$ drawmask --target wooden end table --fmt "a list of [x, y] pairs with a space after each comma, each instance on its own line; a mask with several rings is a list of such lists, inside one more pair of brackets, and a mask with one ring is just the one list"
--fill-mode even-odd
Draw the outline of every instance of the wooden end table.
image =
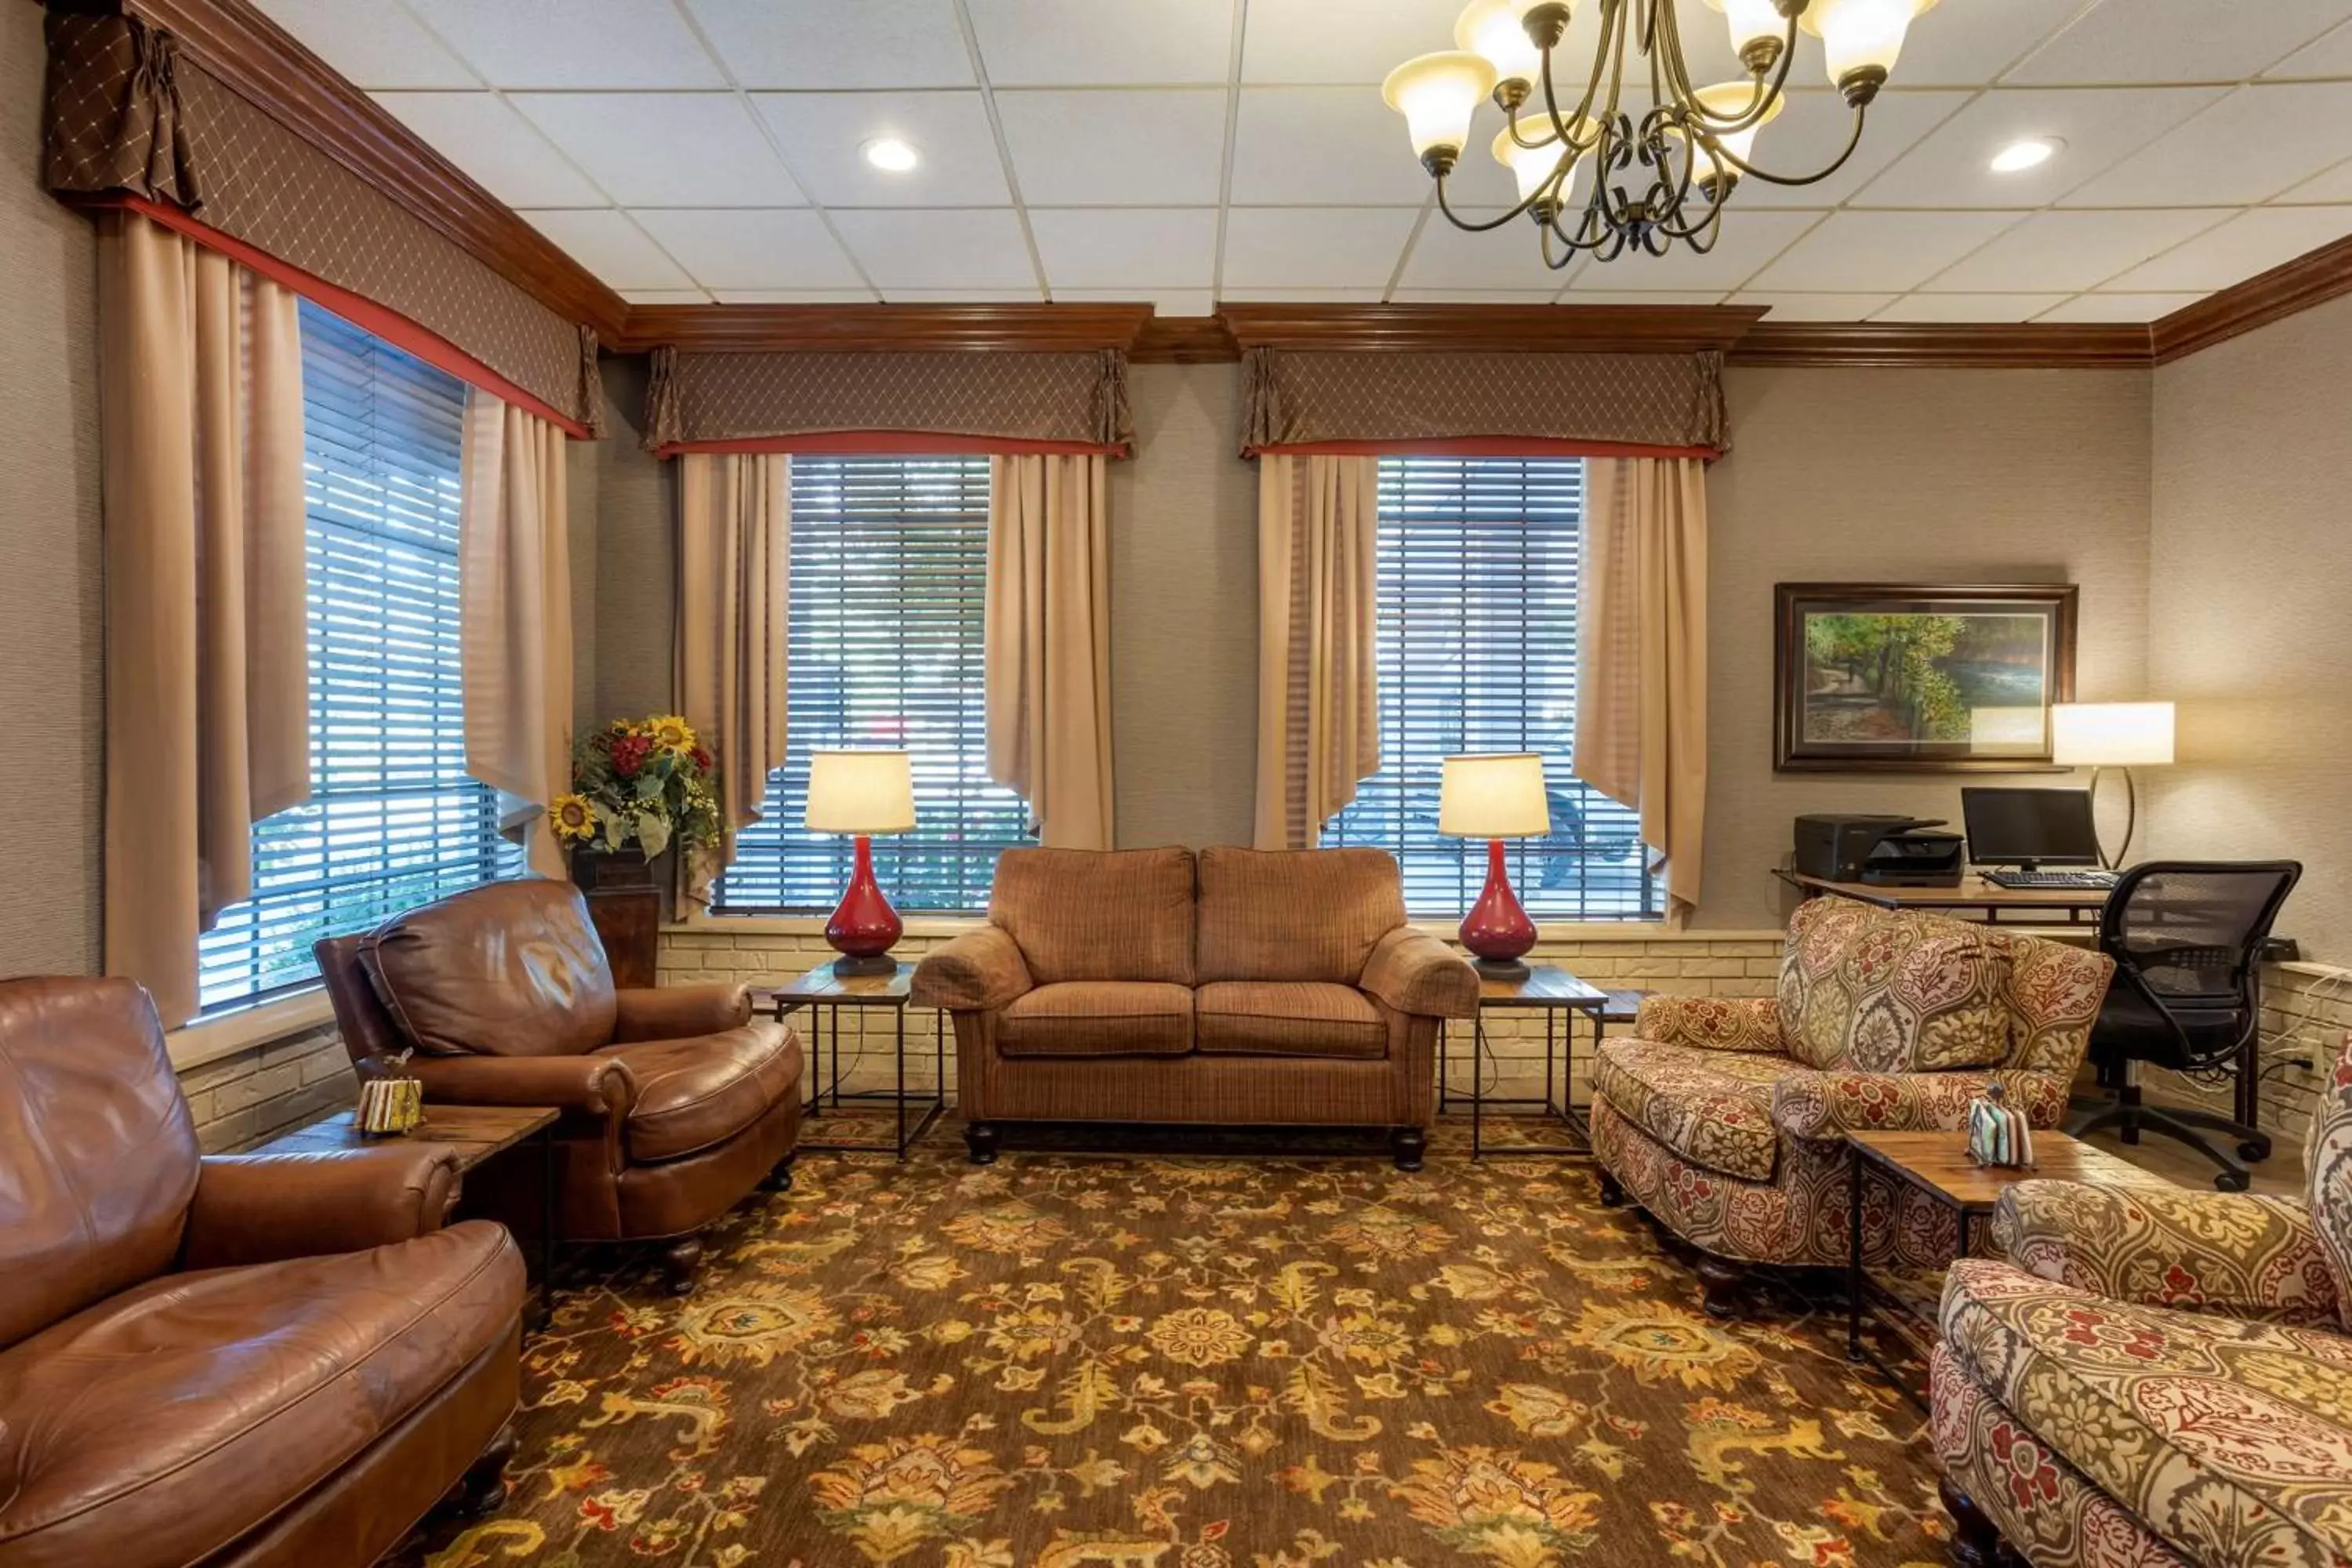
[[[836, 1114], [846, 1104], [890, 1103], [896, 1110], [896, 1139], [889, 1144], [804, 1135], [802, 1149], [840, 1152], [893, 1152], [900, 1162], [945, 1111], [944, 1059], [944, 1015], [933, 1010], [933, 1082], [928, 1098], [907, 1092], [908, 1015], [915, 964], [901, 961], [888, 974], [841, 975], [829, 962], [780, 986], [754, 988], [755, 1005], [771, 1006], [774, 1019], [782, 1023], [793, 1012], [805, 1010], [811, 1015], [808, 1068], [814, 1090], [804, 1105], [811, 1120], [821, 1119], [829, 1100]], [[884, 1009], [894, 1014], [897, 1089], [851, 1091], [841, 1089], [841, 1015], [844, 1010], [862, 1011]], [[824, 1067], [828, 1043], [832, 1058], [829, 1079]], [[908, 1112], [918, 1113], [910, 1127]]]
[[1878, 1311], [1867, 1299], [1869, 1285], [1864, 1254], [1863, 1179], [1866, 1172], [1918, 1190], [1958, 1215], [1958, 1258], [1969, 1257], [1972, 1222], [1990, 1215], [2006, 1189], [2027, 1180], [2053, 1179], [2099, 1185], [2172, 1186], [2164, 1177], [2060, 1131], [2037, 1130], [2032, 1133], [2036, 1163], [2032, 1169], [1979, 1166], [1968, 1156], [1964, 1131], [1849, 1131], [1844, 1137], [1852, 1155], [1849, 1229], [1847, 1359], [1870, 1364], [1921, 1410], [1927, 1400], [1870, 1347], [1863, 1332], [1865, 1320], [1900, 1336], [1917, 1352], [1927, 1349], [1896, 1316]]
[[[1483, 1156], [1483, 1118], [1487, 1106], [1513, 1110], [1533, 1109], [1558, 1123], [1571, 1142], [1509, 1148], [1512, 1156], [1580, 1155], [1590, 1154], [1589, 1104], [1578, 1105], [1573, 1097], [1574, 1014], [1590, 1019], [1596, 1051], [1610, 1022], [1630, 1022], [1637, 1010], [1642, 992], [1601, 990], [1555, 965], [1535, 964], [1524, 980], [1504, 980], [1480, 974], [1479, 1012], [1474, 1019], [1473, 1083], [1466, 1096], [1450, 1088], [1444, 1028], [1441, 1026], [1438, 1044], [1439, 1114], [1467, 1101], [1472, 1112], [1473, 1160]], [[1494, 1097], [1486, 1093], [1483, 1068], [1488, 1051], [1484, 1019], [1488, 1011], [1541, 1011], [1545, 1027], [1545, 1089], [1542, 1097]], [[1555, 1051], [1561, 1057], [1555, 1071]]]
[[376, 1146], [395, 1142], [446, 1144], [457, 1152], [461, 1183], [465, 1174], [530, 1140], [540, 1144], [541, 1163], [541, 1212], [538, 1247], [539, 1295], [533, 1313], [533, 1326], [543, 1327], [551, 1312], [559, 1171], [555, 1128], [561, 1111], [547, 1107], [479, 1107], [427, 1103], [421, 1124], [404, 1136], [363, 1135], [355, 1128], [355, 1110], [348, 1110], [277, 1138], [251, 1152], [274, 1154], [331, 1152]]

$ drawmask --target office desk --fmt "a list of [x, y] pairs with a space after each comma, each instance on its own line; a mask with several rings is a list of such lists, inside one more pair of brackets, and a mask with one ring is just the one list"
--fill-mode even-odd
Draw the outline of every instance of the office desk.
[[2005, 889], [1969, 872], [1958, 887], [1929, 888], [1885, 886], [1835, 881], [1780, 868], [1774, 874], [1806, 899], [1825, 896], [1842, 897], [1888, 910], [1918, 910], [1980, 917], [1988, 922], [1999, 922], [2004, 914], [2027, 918], [2042, 924], [2094, 922], [2108, 900], [2109, 889]]

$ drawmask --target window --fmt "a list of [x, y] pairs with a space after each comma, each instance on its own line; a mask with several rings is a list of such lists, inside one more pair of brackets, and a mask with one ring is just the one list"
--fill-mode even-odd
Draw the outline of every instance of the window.
[[302, 307], [312, 799], [257, 825], [253, 842], [255, 897], [226, 910], [200, 944], [200, 1000], [207, 1011], [258, 1000], [315, 978], [312, 942], [367, 928], [408, 907], [522, 869], [520, 851], [498, 835], [494, 794], [465, 775], [457, 621], [460, 452], [466, 391], [461, 384], [307, 302]]
[[1580, 460], [1390, 458], [1381, 461], [1377, 630], [1383, 766], [1335, 820], [1326, 842], [1384, 847], [1401, 860], [1408, 907], [1417, 914], [1454, 915], [1473, 902], [1486, 875], [1486, 845], [1436, 835], [1441, 758], [1456, 752], [1536, 752], [1546, 759], [1551, 835], [1508, 845], [1513, 884], [1532, 915], [1568, 920], [1659, 919], [1660, 890], [1647, 871], [1634, 816], [1569, 775], [1575, 715], [1576, 642], [1584, 468]]
[[982, 652], [990, 473], [985, 457], [794, 458], [792, 462], [786, 763], [771, 778], [761, 821], [740, 835], [737, 859], [716, 889], [713, 908], [725, 912], [830, 912], [850, 877], [852, 845], [845, 837], [811, 834], [801, 826], [812, 752], [837, 748], [907, 749], [912, 755], [918, 827], [873, 841], [877, 877], [901, 910], [968, 911], [985, 908], [998, 852], [1026, 840], [1024, 803], [987, 778]]

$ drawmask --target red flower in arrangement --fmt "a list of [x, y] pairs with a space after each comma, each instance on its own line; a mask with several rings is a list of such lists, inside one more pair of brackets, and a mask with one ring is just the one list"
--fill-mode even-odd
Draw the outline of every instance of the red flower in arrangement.
[[627, 735], [613, 741], [610, 751], [614, 771], [621, 778], [631, 779], [636, 776], [654, 747], [650, 738], [639, 735]]
[[713, 766], [713, 759], [711, 753], [706, 749], [698, 745], [691, 750], [690, 756], [696, 768], [706, 772]]

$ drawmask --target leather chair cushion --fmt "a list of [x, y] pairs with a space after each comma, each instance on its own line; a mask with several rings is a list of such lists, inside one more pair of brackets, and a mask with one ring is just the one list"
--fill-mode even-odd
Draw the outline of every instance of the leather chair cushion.
[[509, 1056], [578, 1056], [596, 1050], [613, 1040], [617, 1009], [611, 973], [581, 891], [567, 883], [535, 878], [485, 885], [419, 908], [391, 920], [364, 939], [361, 956], [381, 1001], [410, 1040], [427, 1053]]
[[764, 1018], [714, 1034], [686, 1038], [634, 1042], [596, 1053], [624, 1061], [636, 1088], [625, 1129], [629, 1155], [635, 1162], [672, 1161], [719, 1144], [752, 1125], [773, 1106], [801, 1094], [803, 1060], [799, 1044], [782, 1024]]
[[524, 1298], [523, 1262], [505, 1230], [487, 1222], [469, 1222], [408, 1241], [362, 1252], [161, 1277], [64, 1320], [0, 1354], [0, 1560], [33, 1565], [205, 1561], [338, 1472], [511, 1331]]
[[1018, 997], [1004, 1009], [997, 1024], [997, 1049], [1006, 1058], [1035, 1057], [1179, 1056], [1190, 1053], [1193, 1041], [1193, 991], [1185, 985], [1149, 982], [1086, 981], [1040, 985]]
[[991, 896], [990, 921], [1014, 938], [1033, 980], [1040, 985], [1077, 981], [1138, 981], [1188, 985], [1193, 983], [1193, 857], [1188, 848], [1172, 848], [1108, 852], [1022, 847], [1000, 855]]
[[1203, 1053], [1379, 1059], [1386, 1055], [1388, 1026], [1378, 1006], [1364, 993], [1344, 985], [1307, 982], [1220, 982], [1201, 986], [1196, 998], [1199, 1047]]
[[1199, 977], [1202, 984], [1222, 981], [1289, 981], [1355, 985], [1381, 938], [1407, 922], [1397, 862], [1385, 852], [1371, 848], [1264, 851], [1223, 847], [1205, 849], [1199, 854]]

